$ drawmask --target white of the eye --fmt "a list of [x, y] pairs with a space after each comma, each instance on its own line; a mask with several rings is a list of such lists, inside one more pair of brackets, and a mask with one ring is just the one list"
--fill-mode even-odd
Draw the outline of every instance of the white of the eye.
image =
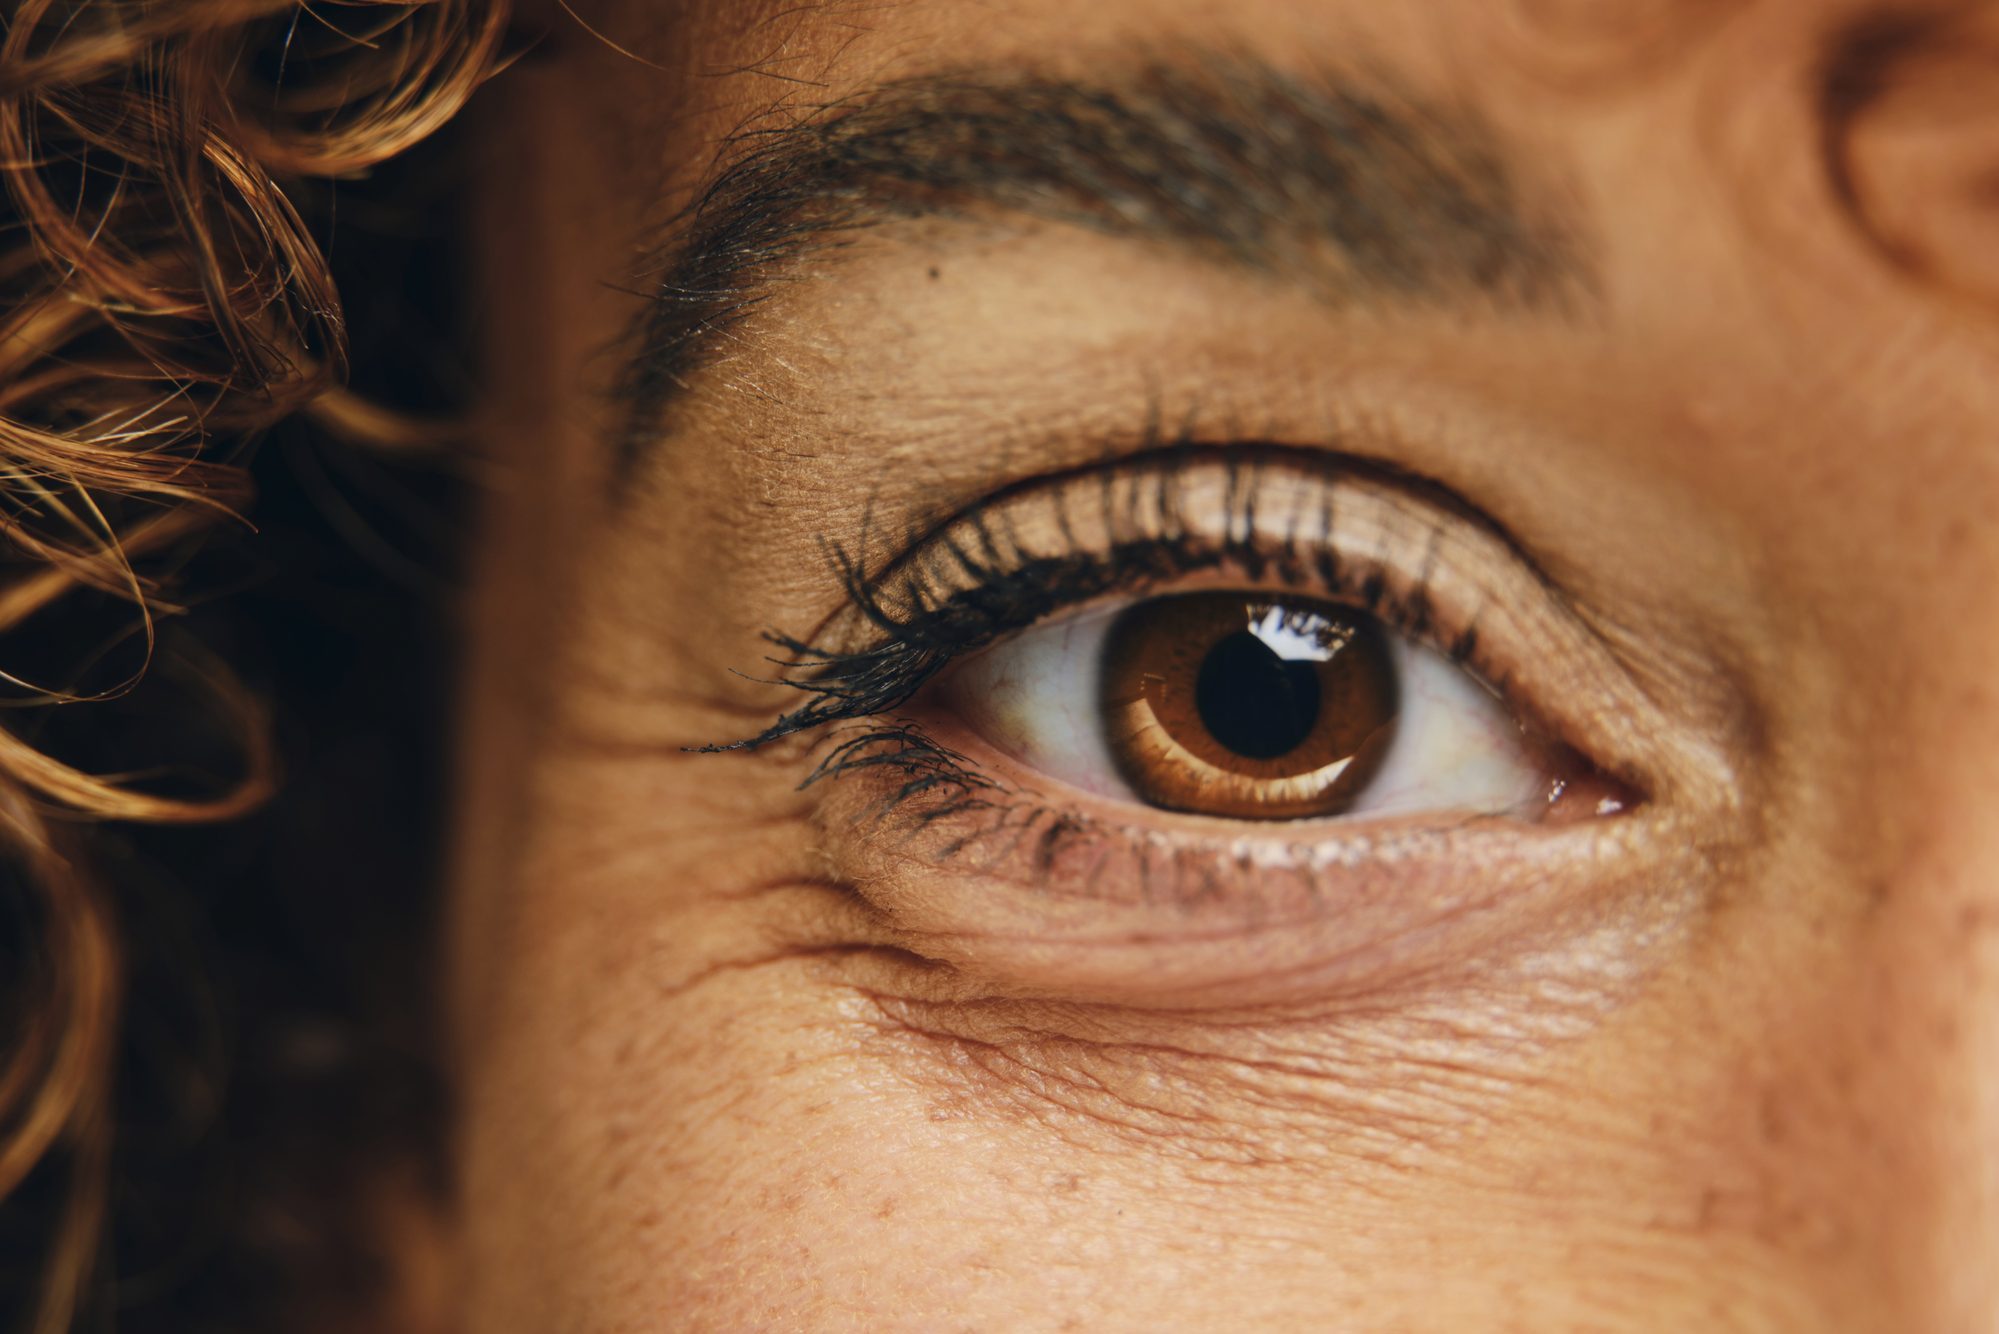
[[1522, 732], [1500, 699], [1474, 676], [1442, 654], [1390, 632], [1390, 652], [1401, 691], [1401, 713], [1396, 735], [1384, 762], [1349, 810], [1350, 815], [1380, 816], [1431, 811], [1459, 811], [1482, 814], [1499, 813], [1545, 799], [1547, 778], [1534, 763]]
[[[1375, 817], [1433, 811], [1491, 814], [1544, 800], [1546, 779], [1533, 762], [1521, 731], [1498, 698], [1477, 679], [1443, 655], [1390, 632], [1390, 650], [1401, 691], [1401, 718], [1388, 756], [1348, 813]], [[1036, 772], [1099, 796], [1135, 801], [1139, 798], [1121, 778], [1106, 743], [1098, 704], [1103, 651], [1108, 629], [1124, 607], [1115, 607], [1028, 630], [965, 661], [954, 671], [949, 690], [951, 704], [983, 739]]]
[[1141, 798], [1122, 780], [1105, 738], [1099, 704], [1100, 672], [1108, 630], [1124, 607], [1113, 607], [1027, 630], [962, 662], [953, 672], [949, 699], [967, 723], [986, 741], [1033, 770], [1092, 794], [1137, 802]]

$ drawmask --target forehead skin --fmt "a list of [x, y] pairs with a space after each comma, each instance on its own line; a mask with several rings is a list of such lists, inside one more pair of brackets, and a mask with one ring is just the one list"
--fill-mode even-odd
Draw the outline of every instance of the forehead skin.
[[[1861, 5], [1247, 0], [680, 6], [633, 0], [583, 15], [630, 59], [573, 29], [501, 84], [484, 217], [495, 378], [489, 434], [501, 459], [479, 587], [452, 934], [464, 1103], [462, 1247], [469, 1329], [1080, 1328], [1986, 1329], [1999, 1306], [1999, 681], [1999, 320], [1962, 238], [1999, 235], [1978, 125], [1859, 132], [1848, 186], [1829, 177], [1818, 71]], [[1093, 434], [1160, 377], [1208, 385], [1219, 412], [1309, 435], [1331, 401], [1459, 423], [1391, 458], [1493, 506], [1606, 631], [1655, 656], [1652, 685], [1673, 716], [1716, 717], [1750, 812], [1692, 916], [1557, 961], [1588, 1003], [1559, 1022], [1512, 994], [1460, 1023], [1465, 1041], [1267, 1016], [1230, 1032], [1160, 1021], [1110, 1042], [1038, 1017], [1004, 1039], [955, 1013], [914, 1061], [878, 1051], [882, 1021], [846, 967], [815, 802], [789, 770], [680, 750], [755, 729], [782, 700], [728, 676], [758, 663], [762, 628], [807, 629], [834, 608], [816, 536], [852, 532], [864, 510], [980, 492], [1097, 457]], [[612, 486], [617, 341], [651, 282], [653, 231], [696, 193], [726, 139], [913, 76], [1022, 66], [1066, 78], [1211, 48], [1297, 71], [1370, 70], [1490, 125], [1535, 191], [1577, 218], [1593, 296], [1559, 318], [1339, 310], [1061, 224], [918, 227], [866, 237], [765, 302], [696, 378], [630, 486]], [[1137, 1106], [1204, 1135], [1106, 1129]], [[1028, 446], [1010, 428], [1039, 414], [1076, 428]], [[1032, 1110], [1061, 1084], [1072, 1120]]]

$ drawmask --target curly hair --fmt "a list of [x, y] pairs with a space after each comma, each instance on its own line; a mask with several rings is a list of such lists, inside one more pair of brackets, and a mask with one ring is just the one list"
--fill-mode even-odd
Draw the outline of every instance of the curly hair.
[[[161, 618], [188, 610], [172, 599], [193, 540], [241, 512], [250, 496], [249, 450], [260, 434], [301, 415], [342, 436], [407, 447], [417, 434], [348, 389], [346, 330], [327, 255], [295, 200], [315, 178], [354, 177], [408, 149], [447, 122], [502, 59], [506, 0], [7, 0], [0, 17], [0, 163], [5, 237], [0, 256], [0, 638], [15, 659], [0, 664], [9, 724], [0, 727], [0, 838], [6, 930], [0, 991], [9, 1036], [0, 1063], [0, 1255], [19, 1242], [35, 1259], [0, 1273], [6, 1298], [39, 1331], [71, 1329], [99, 1285], [113, 1168], [112, 1101], [127, 948], [120, 893], [90, 820], [180, 824], [233, 818], [261, 803], [274, 782], [269, 726], [255, 698], [208, 655], [180, 654], [182, 679], [207, 696], [205, 731], [233, 738], [235, 776], [217, 783], [183, 761], [146, 773], [117, 753], [107, 774], [63, 751], [59, 707], [128, 697], [158, 653]], [[48, 625], [87, 602], [101, 638]], [[137, 661], [97, 681], [120, 655]]]

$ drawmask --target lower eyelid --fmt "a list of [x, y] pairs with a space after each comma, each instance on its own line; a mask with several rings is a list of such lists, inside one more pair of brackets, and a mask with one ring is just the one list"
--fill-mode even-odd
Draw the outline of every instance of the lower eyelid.
[[890, 768], [864, 770], [829, 790], [817, 818], [835, 876], [869, 902], [895, 946], [963, 973], [969, 987], [1069, 1000], [1208, 1008], [1445, 987], [1453, 977], [1484, 986], [1507, 959], [1569, 948], [1578, 922], [1589, 924], [1593, 964], [1637, 968], [1636, 955], [1663, 941], [1703, 900], [1704, 850], [1675, 823], [1632, 817], [1558, 825], [1527, 825], [1496, 819], [1456, 823], [1358, 823], [1342, 834], [1324, 826], [1303, 839], [1251, 838], [1221, 822], [1173, 817], [1176, 829], [1111, 822], [1008, 786], [969, 793], [936, 790], [904, 803], [886, 798], [906, 777]]
[[1156, 810], [1107, 795], [1038, 790], [1039, 773], [976, 736], [949, 708], [932, 705], [904, 720], [923, 744], [953, 753], [966, 767], [933, 771], [886, 756], [826, 787], [816, 818], [833, 875], [867, 902], [893, 946], [947, 968], [967, 993], [1197, 1009], [1329, 1001], [1380, 1004], [1392, 993], [1492, 986], [1496, 969], [1568, 951], [1587, 967], [1636, 977], [1645, 957], [1703, 902], [1707, 855], [1682, 809], [1643, 807], [1616, 818], [1541, 824], [1504, 816], [1451, 818], [1384, 811], [1328, 820], [1263, 825]]

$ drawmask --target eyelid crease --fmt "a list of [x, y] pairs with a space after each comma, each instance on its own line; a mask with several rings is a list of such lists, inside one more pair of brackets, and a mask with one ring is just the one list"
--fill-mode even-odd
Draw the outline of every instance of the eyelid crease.
[[[1169, 438], [1156, 403], [1151, 406], [1143, 438], [1131, 451], [1109, 461], [1091, 461], [1026, 477], [993, 490], [971, 504], [911, 523], [903, 540], [870, 570], [867, 553], [873, 536], [865, 519], [852, 557], [837, 543], [827, 548], [844, 575], [850, 573], [875, 586], [885, 585], [927, 548], [954, 529], [971, 525], [1026, 495], [1053, 490], [1093, 478], [1108, 492], [1123, 478], [1138, 484], [1150, 479], [1162, 492], [1161, 506], [1170, 505], [1177, 475], [1201, 465], [1217, 467], [1232, 477], [1230, 496], [1240, 498], [1246, 519], [1253, 520], [1256, 508], [1255, 477], [1268, 468], [1291, 468], [1330, 477], [1371, 478], [1484, 530], [1544, 582], [1553, 583], [1537, 557], [1508, 527], [1446, 483], [1376, 456], [1272, 440], [1208, 441], [1185, 434]], [[835, 615], [807, 638], [816, 639], [828, 629]]]

